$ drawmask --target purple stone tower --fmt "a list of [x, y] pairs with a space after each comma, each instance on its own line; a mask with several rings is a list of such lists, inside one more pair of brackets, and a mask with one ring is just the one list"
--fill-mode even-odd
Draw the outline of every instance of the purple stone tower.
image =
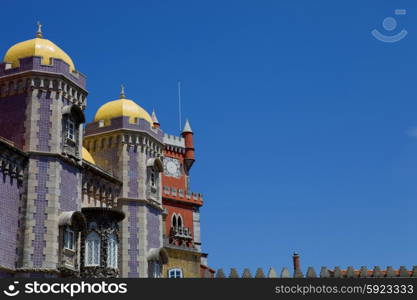
[[[0, 247], [0, 268], [17, 277], [50, 277], [61, 276], [65, 270], [76, 273], [79, 269], [76, 248], [64, 251], [61, 240], [62, 230], [67, 226], [73, 230], [74, 240], [86, 224], [81, 214], [82, 148], [82, 126], [86, 102], [85, 77], [73, 69], [73, 64], [69, 57], [53, 43], [43, 38], [39, 29], [36, 38], [16, 44], [8, 50], [0, 67], [0, 137], [4, 138], [14, 152], [20, 152], [21, 161], [20, 165], [15, 163], [14, 172], [6, 171], [7, 162], [2, 164], [3, 179], [0, 183], [0, 222], [4, 222], [0, 236], [0, 244], [7, 244], [7, 247]], [[3, 142], [2, 156], [7, 157], [4, 161], [12, 161], [11, 156], [5, 155]], [[21, 55], [32, 49], [34, 54], [26, 58]], [[48, 56], [52, 46], [55, 57]]]
[[122, 189], [118, 200], [118, 208], [123, 211], [126, 217], [121, 224], [121, 236], [122, 242], [120, 246], [121, 260], [119, 264], [120, 272], [122, 277], [161, 277], [162, 265], [167, 262], [167, 255], [162, 243], [162, 214], [161, 173], [163, 169], [161, 161], [163, 153], [163, 133], [161, 129], [154, 127], [151, 118], [148, 113], [131, 100], [125, 99], [123, 87], [120, 99], [108, 102], [99, 109], [93, 122], [86, 125], [84, 145], [94, 158], [96, 164], [104, 169], [114, 176], [121, 179], [123, 183]]

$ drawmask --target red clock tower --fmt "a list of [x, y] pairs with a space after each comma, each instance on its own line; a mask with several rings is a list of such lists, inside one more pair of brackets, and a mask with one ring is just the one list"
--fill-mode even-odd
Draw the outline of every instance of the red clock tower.
[[[163, 206], [166, 212], [165, 219], [164, 246], [168, 253], [169, 257], [169, 262], [164, 271], [166, 277], [210, 277], [214, 274], [213, 270], [207, 267], [207, 254], [201, 252], [200, 219], [200, 208], [203, 204], [202, 194], [192, 193], [189, 186], [190, 178], [190, 171], [195, 159], [194, 150], [193, 133], [188, 119], [180, 136], [165, 134], [164, 139], [165, 148], [164, 151], [164, 170], [162, 178], [162, 183], [163, 187], [162, 194]], [[152, 116], [155, 125], [160, 126], [154, 112]]]

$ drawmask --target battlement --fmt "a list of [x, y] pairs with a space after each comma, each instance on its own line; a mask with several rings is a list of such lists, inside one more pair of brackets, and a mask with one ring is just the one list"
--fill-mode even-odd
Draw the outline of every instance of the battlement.
[[203, 204], [203, 198], [202, 194], [198, 193], [187, 193], [186, 191], [172, 187], [164, 186], [163, 189], [163, 197], [165, 196], [166, 197], [175, 200], [182, 201], [195, 204], [202, 206]]
[[49, 65], [42, 64], [42, 57], [38, 56], [33, 56], [31, 57], [22, 58], [18, 61], [20, 61], [19, 67], [13, 68], [11, 63], [0, 63], [0, 77], [13, 75], [22, 73], [30, 71], [34, 71], [57, 74], [63, 75], [65, 77], [69, 80], [75, 83], [80, 87], [84, 89], [86, 88], [86, 76], [81, 73], [77, 71], [71, 72], [68, 64], [61, 59], [51, 58], [51, 64]]
[[336, 267], [332, 270], [326, 267], [322, 267], [318, 273], [313, 267], [309, 267], [304, 275], [300, 269], [290, 274], [289, 268], [283, 267], [279, 275], [274, 268], [270, 268], [266, 275], [265, 274], [262, 268], [258, 268], [255, 272], [253, 276], [249, 268], [245, 268], [240, 276], [236, 268], [232, 268], [227, 276], [222, 269], [218, 269], [215, 278], [417, 278], [417, 266], [415, 266], [410, 270], [403, 266], [396, 270], [389, 266], [384, 270], [379, 266], [375, 266], [372, 270], [368, 270], [366, 266], [362, 266], [359, 270], [350, 266], [345, 270], [340, 269], [340, 267]]
[[167, 149], [172, 151], [179, 152], [184, 152], [185, 146], [185, 141], [183, 137], [168, 134], [164, 134], [163, 141], [166, 146]]
[[88, 123], [85, 129], [85, 137], [102, 134], [108, 132], [122, 129], [133, 130], [149, 133], [148, 134], [153, 137], [161, 143], [163, 142], [164, 136], [163, 131], [159, 128], [153, 128], [146, 120], [142, 119], [137, 119], [136, 123], [129, 123], [129, 117], [124, 116], [120, 116], [110, 120], [110, 124], [106, 126], [101, 126], [100, 121]]

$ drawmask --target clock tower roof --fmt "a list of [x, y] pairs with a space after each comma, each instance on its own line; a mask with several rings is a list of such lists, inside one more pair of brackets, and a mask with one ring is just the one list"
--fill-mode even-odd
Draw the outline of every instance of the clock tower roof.
[[181, 132], [185, 133], [190, 132], [188, 133], [193, 133], [193, 132], [190, 125], [189, 121], [187, 118], [183, 131]]

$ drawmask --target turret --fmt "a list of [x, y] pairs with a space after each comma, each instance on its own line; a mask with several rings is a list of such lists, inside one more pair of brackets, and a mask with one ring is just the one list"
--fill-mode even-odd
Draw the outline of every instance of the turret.
[[160, 128], [160, 124], [158, 120], [154, 109], [151, 116], [153, 123], [153, 127], [156, 128]]
[[187, 118], [184, 128], [182, 132], [182, 137], [184, 138], [185, 142], [185, 157], [184, 161], [186, 170], [188, 172], [193, 164], [195, 160], [193, 138], [193, 132], [190, 125], [190, 124]]

